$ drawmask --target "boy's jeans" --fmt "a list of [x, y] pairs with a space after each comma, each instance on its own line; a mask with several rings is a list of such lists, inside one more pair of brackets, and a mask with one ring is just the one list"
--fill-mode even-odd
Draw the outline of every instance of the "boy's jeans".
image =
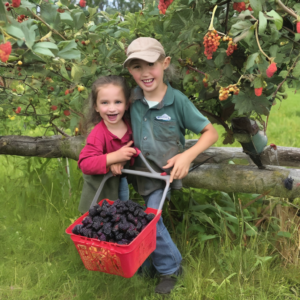
[[[151, 255], [152, 261], [154, 266], [159, 273], [163, 275], [168, 275], [173, 274], [179, 269], [182, 257], [179, 251], [171, 238], [170, 234], [165, 226], [162, 217], [158, 220], [157, 227], [156, 248]], [[163, 193], [163, 189], [159, 189], [146, 196], [143, 196], [147, 207], [158, 209], [161, 199]]]
[[120, 180], [119, 185], [118, 196], [121, 201], [127, 201], [129, 198], [129, 189], [128, 184], [127, 177], [121, 177]]

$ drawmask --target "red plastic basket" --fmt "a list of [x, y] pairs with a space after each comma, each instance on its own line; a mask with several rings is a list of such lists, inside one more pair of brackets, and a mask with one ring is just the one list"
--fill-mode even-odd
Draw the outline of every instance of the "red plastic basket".
[[[73, 234], [72, 230], [76, 224], [81, 224], [83, 219], [88, 215], [88, 212], [79, 218], [71, 225], [66, 229], [66, 233], [70, 235], [76, 247], [86, 269], [93, 271], [98, 271], [128, 278], [132, 277], [146, 259], [156, 248], [156, 225], [161, 215], [161, 211], [157, 214], [157, 209], [146, 208], [145, 213], [152, 213], [156, 215], [155, 217], [133, 241], [128, 245], [122, 245], [96, 240], [98, 239], [88, 238]], [[110, 205], [114, 202], [107, 199], [105, 199]], [[101, 205], [104, 199], [98, 203]]]

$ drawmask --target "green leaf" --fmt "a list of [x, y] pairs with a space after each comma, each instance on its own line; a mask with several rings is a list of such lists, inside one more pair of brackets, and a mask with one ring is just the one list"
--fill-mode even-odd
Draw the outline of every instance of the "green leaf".
[[219, 68], [224, 65], [225, 58], [227, 57], [226, 54], [226, 52], [221, 52], [221, 54], [220, 52], [214, 61], [217, 68]]
[[42, 3], [40, 7], [40, 10], [41, 18], [52, 27], [54, 26], [56, 28], [59, 22], [55, 21], [60, 17], [58, 16], [57, 7], [54, 6], [49, 3], [47, 3], [44, 1], [42, 1]]
[[84, 24], [86, 19], [85, 20], [85, 15], [81, 12], [79, 12], [75, 14], [74, 17], [74, 21], [75, 27], [77, 30], [81, 28]]
[[280, 231], [276, 234], [279, 236], [286, 237], [287, 238], [291, 238], [292, 234], [291, 236], [291, 233], [282, 231]]
[[269, 49], [269, 50], [271, 57], [276, 57], [278, 49], [279, 48], [278, 45], [272, 45]]
[[24, 35], [22, 29], [21, 29], [19, 24], [15, 25], [17, 24], [12, 24], [7, 26], [6, 30], [8, 34], [19, 39], [24, 40]]
[[198, 237], [201, 242], [212, 239], [219, 237], [218, 235], [211, 235], [199, 234]]
[[34, 20], [30, 19], [32, 20], [23, 21], [25, 22], [21, 23], [21, 28], [23, 32], [25, 41], [25, 43], [27, 46], [27, 47], [31, 49], [35, 42], [35, 36], [36, 38], [35, 30], [38, 29], [37, 25], [35, 25], [35, 24], [31, 26], [31, 24]]
[[250, 0], [250, 4], [252, 9], [253, 9], [254, 13], [254, 16], [257, 17], [258, 17], [259, 12], [263, 11], [262, 10], [262, 7], [261, 0]]
[[248, 57], [246, 65], [246, 68], [247, 70], [254, 66], [256, 58], [258, 57], [259, 53], [256, 53], [252, 54]]
[[78, 50], [77, 49], [77, 45], [75, 42], [75, 40], [70, 40], [72, 41], [63, 41], [58, 44], [59, 49], [62, 49], [57, 53], [57, 57], [58, 56], [65, 59], [80, 59], [81, 55], [80, 51]]
[[223, 69], [224, 75], [229, 78], [232, 76], [233, 72], [233, 66], [230, 64], [226, 64], [224, 68]]
[[295, 36], [295, 40], [296, 42], [300, 40], [300, 33], [296, 33]]
[[41, 43], [36, 43], [32, 49], [35, 52], [45, 55], [54, 57], [55, 55], [48, 49], [57, 50], [58, 50], [57, 45], [53, 44], [55, 43], [47, 42], [39, 42]]
[[256, 112], [260, 114], [268, 115], [269, 111], [270, 103], [266, 96], [262, 95], [262, 96], [257, 97], [254, 92], [254, 89], [247, 89], [249, 90], [245, 92], [241, 91], [238, 95], [233, 95], [233, 97], [232, 102], [235, 103], [235, 110], [237, 110], [239, 115], [248, 114], [252, 112]]
[[83, 70], [77, 65], [73, 64], [71, 72], [71, 77], [72, 75], [73, 80], [75, 83], [79, 82], [81, 77], [82, 77], [83, 73]]
[[300, 15], [300, 4], [298, 3], [293, 6], [293, 7], [297, 12], [298, 15]]
[[260, 77], [256, 77], [253, 83], [254, 83], [254, 88], [259, 88], [263, 87], [263, 79]]
[[22, 8], [28, 8], [31, 12], [33, 8], [36, 8], [36, 4], [30, 2], [26, 0], [22, 0], [20, 6]]
[[283, 20], [281, 16], [276, 12], [273, 10], [269, 12], [268, 11], [267, 15], [273, 17], [273, 20], [278, 31], [279, 30], [282, 28], [283, 24]]
[[245, 21], [240, 21], [231, 26], [230, 33], [233, 37], [234, 36], [238, 35], [240, 33], [250, 29], [252, 25], [252, 23], [248, 20], [243, 20]]
[[62, 64], [61, 67], [60, 72], [62, 76], [68, 80], [70, 80], [69, 76], [64, 64]]
[[293, 69], [292, 73], [294, 77], [295, 77], [299, 79], [300, 73], [300, 62], [299, 60]]
[[61, 13], [59, 14], [61, 22], [71, 25], [73, 25], [73, 19], [70, 14], [69, 12], [63, 12], [65, 13]]
[[263, 34], [265, 32], [267, 25], [267, 20], [263, 13], [264, 12], [259, 11], [259, 34]]
[[288, 75], [288, 71], [284, 70], [280, 72], [279, 75], [280, 76], [283, 78], [284, 78]]
[[0, 21], [1, 19], [0, 23], [0, 27], [4, 27], [4, 26], [7, 22], [6, 13], [6, 9], [4, 5], [4, 2], [2, 1], [0, 1]]

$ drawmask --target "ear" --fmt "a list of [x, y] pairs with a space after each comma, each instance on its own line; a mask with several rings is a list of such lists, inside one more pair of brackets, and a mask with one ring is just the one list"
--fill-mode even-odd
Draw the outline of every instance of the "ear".
[[129, 100], [125, 107], [125, 110], [128, 110], [130, 106], [130, 103]]
[[94, 107], [95, 111], [99, 113], [98, 109], [96, 105], [94, 105]]
[[170, 64], [171, 60], [171, 57], [169, 56], [165, 58], [163, 64], [164, 70], [168, 68]]

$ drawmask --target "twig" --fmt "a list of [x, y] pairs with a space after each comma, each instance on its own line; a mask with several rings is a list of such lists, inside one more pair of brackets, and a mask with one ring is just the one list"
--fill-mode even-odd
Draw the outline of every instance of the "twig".
[[211, 113], [207, 111], [203, 110], [200, 109], [200, 111], [201, 113], [206, 114], [212, 117], [218, 121], [220, 125], [221, 124], [224, 127], [227, 132], [232, 133], [232, 132], [229, 127], [222, 119], [215, 115], [214, 115]]
[[286, 12], [292, 16], [296, 19], [298, 19], [298, 17], [296, 13], [282, 3], [281, 0], [276, 0], [276, 4], [277, 4]]
[[225, 26], [225, 35], [227, 32], [228, 21], [229, 13], [230, 1], [227, 2], [226, 11]]
[[242, 207], [244, 209], [248, 207], [258, 200], [265, 196], [265, 195], [269, 194], [271, 190], [270, 190], [268, 191], [267, 191], [257, 197], [249, 202], [245, 205]]
[[32, 11], [28, 8], [26, 9], [37, 19], [47, 26], [49, 30], [58, 35], [64, 40], [65, 40], [67, 39], [63, 37], [59, 32], [54, 29], [41, 18], [38, 16]]
[[[193, 67], [188, 64], [185, 65], [190, 69], [199, 73], [205, 76], [206, 74], [205, 73], [201, 71], [196, 68]], [[182, 59], [178, 59], [179, 62], [183, 62], [183, 60]]]
[[259, 49], [266, 58], [270, 61], [272, 60], [268, 57], [268, 56], [262, 49], [259, 42], [258, 35], [258, 21], [256, 22], [256, 26], [255, 33], [256, 39]]
[[67, 137], [72, 137], [70, 136], [63, 131], [61, 130], [51, 121], [50, 124], [60, 133], [64, 136]]
[[76, 111], [69, 107], [70, 112], [71, 111], [77, 115], [81, 117], [84, 117], [84, 115]]

